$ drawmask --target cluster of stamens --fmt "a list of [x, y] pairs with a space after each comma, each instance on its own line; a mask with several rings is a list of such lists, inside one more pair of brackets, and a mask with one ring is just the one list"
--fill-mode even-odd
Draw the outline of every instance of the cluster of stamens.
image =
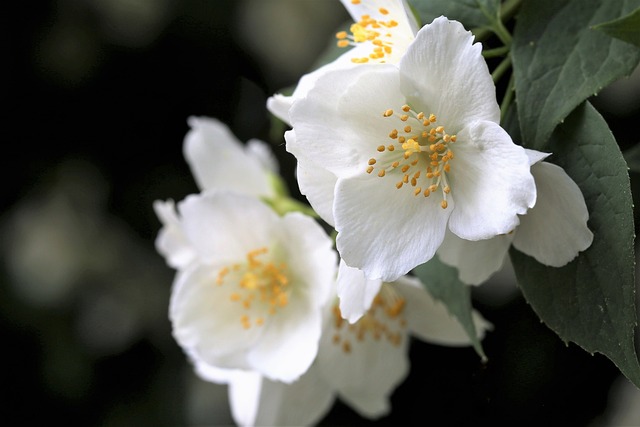
[[416, 113], [407, 105], [402, 105], [402, 113], [396, 113], [391, 109], [384, 111], [382, 115], [386, 118], [398, 118], [402, 124], [401, 130], [395, 128], [387, 135], [393, 142], [388, 145], [379, 145], [377, 149], [379, 157], [369, 159], [366, 171], [369, 175], [377, 170], [377, 177], [394, 176], [399, 177], [395, 187], [399, 189], [409, 186], [415, 196], [422, 195], [427, 198], [441, 187], [442, 195], [441, 208], [446, 209], [448, 205], [447, 196], [451, 191], [446, 175], [451, 171], [450, 161], [455, 157], [450, 145], [456, 142], [456, 135], [450, 135], [446, 133], [444, 127], [436, 125], [437, 118], [434, 114], [426, 115], [422, 112]]
[[[238, 286], [229, 296], [232, 302], [241, 304], [248, 313], [254, 303], [266, 308], [266, 313], [270, 315], [276, 314], [279, 309], [286, 306], [289, 300], [288, 291], [289, 280], [286, 273], [286, 264], [282, 263], [278, 265], [260, 260], [259, 257], [268, 254], [268, 249], [265, 247], [247, 252], [245, 263], [237, 263], [219, 270], [216, 279], [216, 285], [221, 286], [227, 283]], [[261, 315], [252, 320], [248, 314], [242, 314], [240, 320], [243, 327], [248, 330], [252, 325], [260, 326], [264, 324], [265, 319]]]
[[[370, 61], [385, 62], [385, 57], [391, 54], [393, 50], [392, 33], [388, 30], [398, 26], [398, 22], [392, 19], [386, 21], [374, 19], [369, 15], [362, 15], [359, 21], [350, 26], [351, 35], [346, 31], [340, 31], [335, 35], [338, 40], [337, 45], [340, 47], [354, 46], [359, 43], [370, 42], [373, 46], [372, 52], [368, 56], [355, 58], [350, 59], [355, 63], [366, 63]], [[388, 15], [389, 11], [382, 7], [377, 10], [382, 15]], [[360, 4], [360, 0], [352, 0], [352, 4]]]
[[351, 338], [355, 337], [357, 342], [364, 342], [368, 337], [376, 341], [383, 339], [395, 346], [399, 346], [402, 342], [403, 332], [406, 327], [406, 321], [403, 315], [405, 300], [397, 295], [393, 290], [386, 288], [384, 284], [382, 290], [374, 299], [371, 308], [355, 324], [350, 324], [343, 318], [337, 302], [333, 307], [334, 323], [335, 332], [332, 339], [334, 344], [341, 346], [344, 353], [350, 353], [353, 345]]

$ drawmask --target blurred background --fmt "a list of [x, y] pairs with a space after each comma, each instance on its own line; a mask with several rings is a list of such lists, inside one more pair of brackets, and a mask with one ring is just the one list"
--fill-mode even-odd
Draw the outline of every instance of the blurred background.
[[[2, 133], [6, 154], [0, 157], [2, 209], [0, 219], [0, 334], [3, 344], [0, 378], [0, 425], [56, 424], [88, 426], [199, 426], [232, 424], [224, 386], [199, 381], [172, 337], [167, 312], [173, 273], [153, 247], [160, 224], [151, 208], [154, 199], [179, 199], [198, 191], [181, 153], [189, 115], [213, 116], [228, 124], [242, 142], [255, 137], [270, 142], [295, 195], [294, 160], [284, 149], [281, 126], [273, 122], [265, 108], [266, 97], [295, 83], [331, 43], [335, 30], [349, 18], [338, 0], [57, 0], [9, 3], [3, 5], [2, 45], [8, 56], [0, 75], [8, 111], [2, 115]], [[455, 349], [414, 342], [411, 349], [412, 369], [409, 379], [392, 395], [393, 414], [376, 421], [365, 420], [339, 401], [320, 425], [394, 425], [419, 420], [436, 425], [482, 423], [532, 425], [549, 422], [591, 426], [640, 424], [640, 395], [605, 357], [590, 355], [573, 345], [565, 346], [535, 315], [523, 300], [508, 269], [493, 282], [474, 291], [474, 304], [496, 326], [483, 343], [490, 362], [483, 364], [471, 349]], [[606, 117], [623, 149], [638, 143], [637, 122], [640, 112], [640, 76], [617, 83], [593, 100]]]

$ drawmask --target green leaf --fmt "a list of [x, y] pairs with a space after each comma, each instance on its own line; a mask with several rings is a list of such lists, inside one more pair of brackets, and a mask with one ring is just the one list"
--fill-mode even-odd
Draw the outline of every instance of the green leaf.
[[459, 280], [457, 269], [444, 264], [436, 256], [426, 263], [419, 266], [413, 270], [413, 274], [419, 277], [433, 297], [445, 304], [448, 310], [461, 324], [471, 340], [473, 346], [475, 350], [482, 359], [486, 361], [486, 357], [481, 345], [472, 316], [472, 308], [470, 287]]
[[591, 28], [599, 30], [612, 37], [614, 37], [629, 43], [633, 44], [638, 47], [640, 47], [640, 7], [629, 14], [621, 18], [596, 25]]
[[640, 4], [640, 0], [619, 0], [613, 1], [591, 0], [537, 0], [524, 2], [519, 12], [514, 32], [512, 53], [515, 77], [516, 97], [522, 134], [525, 146], [537, 149], [544, 149], [555, 127], [582, 102], [622, 76], [629, 75], [640, 61], [640, 51], [628, 44], [591, 29], [594, 24], [623, 16]]
[[640, 387], [640, 369], [634, 345], [634, 329], [637, 323], [635, 296], [634, 226], [632, 201], [627, 167], [618, 146], [605, 121], [589, 103], [585, 102], [572, 113], [556, 130], [551, 137], [550, 148], [553, 154], [549, 159], [563, 168], [579, 186], [584, 196], [590, 214], [588, 225], [595, 235], [592, 245], [569, 264], [560, 268], [548, 267], [512, 248], [510, 253], [519, 284], [526, 299], [540, 318], [566, 342], [574, 342], [590, 353], [598, 352], [612, 360], [633, 383]]
[[500, 0], [409, 0], [410, 4], [418, 14], [423, 24], [427, 24], [432, 22], [436, 18], [443, 15], [452, 20], [456, 20], [464, 24], [466, 28], [477, 27], [486, 27], [491, 26], [495, 17], [497, 17], [500, 4]]

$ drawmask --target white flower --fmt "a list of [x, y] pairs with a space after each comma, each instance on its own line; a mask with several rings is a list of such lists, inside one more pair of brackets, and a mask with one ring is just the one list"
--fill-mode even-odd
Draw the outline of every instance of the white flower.
[[542, 161], [548, 154], [526, 149], [537, 188], [537, 200], [535, 206], [520, 218], [520, 224], [513, 232], [490, 239], [474, 242], [461, 239], [449, 233], [437, 253], [443, 262], [457, 268], [460, 280], [468, 284], [478, 285], [482, 283], [501, 268], [511, 244], [520, 251], [535, 258], [540, 263], [554, 267], [562, 267], [575, 258], [579, 252], [587, 249], [593, 241], [593, 234], [587, 226], [588, 212], [582, 193], [576, 184], [561, 167]]
[[267, 104], [268, 109], [276, 116], [285, 122], [289, 124], [289, 110], [294, 101], [304, 97], [313, 86], [318, 78], [330, 71], [340, 69], [348, 69], [358, 64], [371, 63], [397, 63], [413, 40], [418, 29], [418, 24], [405, 0], [341, 0], [343, 4], [355, 22], [350, 26], [350, 33], [343, 31], [337, 34], [338, 46], [343, 47], [354, 46], [334, 61], [321, 67], [314, 71], [303, 76], [298, 83], [295, 90], [291, 96], [276, 94], [268, 99]]
[[[455, 346], [469, 345], [470, 341], [460, 324], [449, 314], [444, 306], [432, 299], [418, 280], [404, 276], [393, 284], [381, 283], [370, 310], [357, 322], [349, 325], [343, 318], [337, 303], [328, 305], [325, 311], [324, 328], [317, 359], [305, 374], [291, 385], [267, 380], [254, 372], [224, 371], [208, 366], [199, 365], [198, 372], [203, 378], [217, 382], [230, 383], [229, 394], [234, 419], [241, 425], [308, 425], [319, 421], [330, 408], [332, 402], [337, 396], [364, 417], [377, 418], [390, 412], [389, 396], [409, 373], [408, 345], [410, 335], [432, 343]], [[475, 311], [474, 318], [479, 337], [491, 326]], [[361, 272], [355, 272], [353, 287], [362, 286], [366, 280]]]
[[338, 231], [337, 248], [347, 265], [363, 270], [368, 278], [392, 281], [430, 259], [442, 242], [447, 228], [456, 235], [467, 240], [482, 240], [512, 231], [519, 223], [518, 217], [535, 204], [536, 190], [524, 149], [514, 144], [509, 136], [499, 125], [499, 109], [495, 97], [495, 89], [479, 44], [473, 44], [473, 36], [459, 23], [442, 17], [420, 30], [398, 67], [391, 65], [362, 66], [345, 71], [336, 71], [323, 75], [305, 97], [295, 103], [290, 112], [293, 129], [285, 134], [288, 150], [297, 157], [299, 186], [316, 211]]
[[315, 221], [299, 212], [280, 217], [257, 199], [240, 194], [215, 192], [189, 196], [178, 205], [179, 215], [175, 216], [175, 227], [183, 237], [182, 253], [187, 242], [195, 256], [188, 265], [177, 273], [171, 296], [170, 313], [174, 336], [186, 353], [196, 362], [227, 369], [253, 370], [270, 379], [290, 382], [306, 371], [316, 355], [322, 322], [322, 308], [330, 297], [336, 271], [336, 257], [331, 240]]
[[255, 139], [249, 141], [245, 147], [233, 134], [226, 125], [213, 118], [199, 117], [190, 117], [188, 121], [191, 128], [185, 137], [183, 147], [184, 155], [190, 167], [195, 180], [201, 190], [211, 190], [220, 189], [260, 197], [272, 197], [274, 192], [270, 175], [277, 172], [277, 164], [266, 143]]

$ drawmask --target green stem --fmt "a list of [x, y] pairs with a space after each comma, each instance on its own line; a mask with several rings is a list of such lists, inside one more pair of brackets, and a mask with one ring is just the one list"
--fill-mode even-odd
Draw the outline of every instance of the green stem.
[[512, 63], [511, 56], [509, 55], [504, 59], [503, 59], [493, 72], [491, 75], [494, 82], [495, 83], [500, 80], [500, 79], [506, 71], [510, 68]]
[[500, 106], [501, 114], [501, 123], [503, 122], [506, 115], [507, 110], [509, 109], [510, 105], [513, 100], [515, 92], [515, 81], [514, 74], [512, 73], [509, 80], [505, 94]]
[[509, 51], [509, 47], [507, 46], [504, 46], [496, 48], [493, 49], [483, 50], [482, 54], [484, 58], [492, 58], [501, 56], [505, 56]]
[[521, 4], [521, 0], [506, 0], [501, 6], [501, 22], [505, 22], [509, 20], [514, 16]]

